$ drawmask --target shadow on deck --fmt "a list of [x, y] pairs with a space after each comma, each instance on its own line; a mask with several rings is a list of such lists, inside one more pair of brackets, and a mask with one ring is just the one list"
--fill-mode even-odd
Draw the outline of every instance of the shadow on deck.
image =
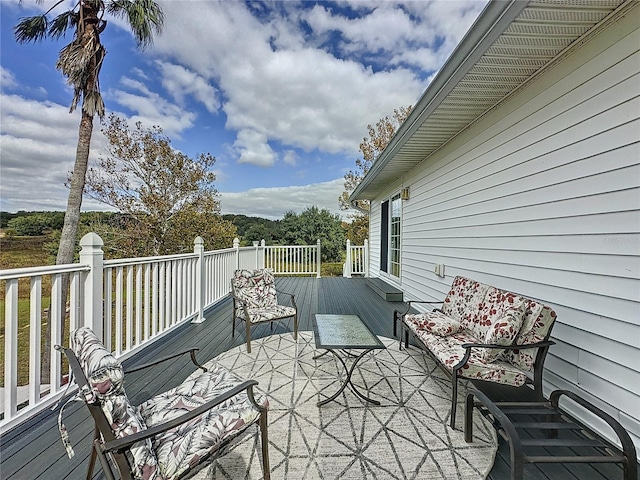
[[[93, 423], [86, 408], [77, 401], [65, 408], [64, 420], [76, 457], [68, 459], [60, 439], [57, 424], [57, 412], [46, 412], [7, 433], [2, 435], [0, 447], [0, 477], [5, 480], [23, 480], [80, 479], [85, 477], [93, 431]], [[393, 310], [405, 308], [402, 302], [386, 302], [366, 285], [366, 280], [361, 278], [277, 278], [278, 289], [295, 294], [299, 312], [299, 331], [312, 330], [312, 318], [315, 313], [344, 314], [358, 314], [379, 336], [392, 337]], [[154, 358], [195, 346], [199, 348], [198, 360], [204, 362], [232, 348], [244, 344], [244, 327], [239, 327], [232, 338], [231, 319], [232, 301], [228, 298], [206, 311], [206, 321], [200, 324], [185, 324], [164, 338], [124, 362], [125, 367], [145, 363]], [[127, 392], [133, 404], [138, 404], [151, 396], [179, 385], [194, 369], [186, 356], [169, 365], [155, 376], [132, 373], [127, 375]], [[556, 465], [525, 466], [525, 480], [557, 480], [572, 479], [609, 480], [622, 477], [622, 470], [614, 466], [609, 467], [585, 465]], [[489, 476], [489, 480], [506, 480], [510, 478], [508, 445], [501, 442], [494, 467]], [[268, 324], [253, 329], [252, 338], [259, 338], [271, 334]], [[290, 321], [274, 324], [273, 333], [284, 333], [290, 331]], [[99, 465], [93, 478], [105, 478]]]

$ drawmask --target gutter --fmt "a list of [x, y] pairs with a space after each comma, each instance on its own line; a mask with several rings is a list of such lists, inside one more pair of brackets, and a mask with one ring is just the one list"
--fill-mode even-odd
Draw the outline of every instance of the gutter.
[[485, 8], [445, 63], [419, 100], [407, 119], [400, 127], [391, 141], [349, 198], [350, 204], [358, 209], [354, 204], [361, 196], [363, 192], [391, 161], [397, 152], [431, 114], [435, 110], [482, 56], [495, 42], [528, 5], [530, 1], [518, 0], [492, 0]]

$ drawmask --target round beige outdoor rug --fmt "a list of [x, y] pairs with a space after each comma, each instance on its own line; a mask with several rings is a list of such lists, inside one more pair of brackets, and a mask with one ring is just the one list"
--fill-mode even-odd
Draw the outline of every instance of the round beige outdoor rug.
[[[292, 334], [276, 335], [252, 342], [252, 354], [247, 354], [245, 345], [224, 353], [215, 359], [242, 377], [259, 381], [259, 390], [267, 394], [270, 402], [268, 425], [271, 476], [272, 480], [395, 479], [483, 479], [492, 467], [496, 450], [496, 437], [493, 429], [479, 414], [475, 413], [474, 442], [466, 444], [461, 429], [464, 413], [462, 403], [458, 406], [459, 430], [451, 430], [448, 425], [451, 385], [443, 373], [418, 349], [398, 350], [398, 341], [380, 337], [388, 348], [370, 353], [359, 362], [352, 377], [353, 382], [367, 395], [381, 402], [380, 407], [361, 400], [348, 387], [333, 401], [320, 407], [315, 404], [336, 392], [340, 385], [335, 375], [345, 375], [343, 367], [329, 354], [315, 360], [311, 358], [317, 354], [312, 332], [299, 332], [298, 342], [294, 342]], [[250, 434], [245, 436], [224, 455], [197, 475], [199, 480], [210, 479], [250, 480], [262, 478], [257, 429], [249, 428]], [[353, 360], [347, 360], [348, 367]]]

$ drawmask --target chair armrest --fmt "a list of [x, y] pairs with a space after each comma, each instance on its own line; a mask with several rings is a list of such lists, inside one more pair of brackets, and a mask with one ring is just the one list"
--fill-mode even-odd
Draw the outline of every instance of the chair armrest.
[[452, 368], [454, 375], [467, 363], [470, 357], [472, 348], [486, 348], [493, 349], [514, 350], [531, 349], [533, 348], [548, 347], [556, 343], [550, 340], [545, 341], [524, 345], [503, 345], [491, 344], [469, 343], [462, 344], [461, 346], [465, 349], [465, 353], [462, 359], [455, 365]]
[[191, 360], [194, 365], [206, 372], [207, 370], [206, 368], [197, 362], [195, 354], [200, 348], [193, 348], [181, 351], [174, 354], [168, 355], [152, 362], [138, 366], [127, 369], [124, 373], [130, 373], [154, 366], [161, 363], [172, 359], [188, 353], [190, 354]]
[[[407, 308], [404, 312], [396, 311], [397, 312], [402, 316], [406, 315], [411, 310], [412, 306], [412, 304], [416, 303], [427, 304], [442, 304], [445, 302], [441, 301], [431, 301], [415, 300], [411, 300], [407, 302]], [[436, 310], [438, 309], [433, 309]]]
[[289, 296], [291, 300], [293, 307], [297, 309], [297, 306], [295, 300], [295, 295], [292, 293], [277, 290], [276, 292], [278, 296], [279, 295], [281, 294]]
[[[549, 400], [554, 409], [561, 411], [559, 405], [560, 397], [565, 396], [600, 418], [608, 424], [618, 437], [624, 453], [630, 466], [635, 466], [637, 462], [637, 453], [633, 442], [629, 434], [616, 419], [599, 408], [577, 395], [573, 392], [565, 390], [555, 390], [550, 395]], [[634, 473], [631, 478], [635, 478], [636, 474]], [[611, 446], [618, 448], [615, 444]], [[575, 422], [576, 420], [570, 415]]]
[[253, 391], [253, 386], [259, 383], [254, 380], [249, 380], [242, 383], [202, 405], [176, 418], [131, 435], [105, 442], [103, 446], [104, 451], [109, 452], [113, 451], [120, 452], [135, 443], [155, 436], [185, 423], [203, 414], [229, 399], [245, 390], [251, 403], [261, 412], [266, 411], [265, 407], [258, 405], [254, 398]]

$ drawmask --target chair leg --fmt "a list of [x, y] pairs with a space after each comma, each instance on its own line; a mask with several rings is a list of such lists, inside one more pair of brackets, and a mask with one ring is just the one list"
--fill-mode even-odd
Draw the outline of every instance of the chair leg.
[[249, 320], [245, 320], [246, 330], [246, 339], [247, 349], [247, 353], [251, 353], [251, 341], [250, 326], [250, 322]]
[[[113, 473], [106, 457], [103, 452], [97, 450], [100, 448], [99, 439], [95, 439], [93, 443], [93, 452], [95, 452], [100, 462], [107, 480], [115, 480]], [[89, 475], [87, 478], [88, 479], [92, 478]], [[121, 473], [124, 470], [120, 469]]]
[[457, 379], [457, 373], [455, 370], [452, 379], [452, 399], [450, 417], [450, 428], [455, 429], [456, 414], [457, 406], [457, 386], [458, 388]]
[[259, 422], [260, 434], [261, 438], [262, 460], [263, 474], [264, 480], [270, 480], [270, 467], [268, 447], [267, 417], [267, 411], [263, 411], [260, 416]]
[[296, 314], [294, 316], [294, 340], [297, 340], [298, 324], [298, 320], [297, 311]]
[[87, 471], [86, 480], [90, 480], [92, 478], [92, 474], [94, 469], [97, 456], [97, 452], [95, 443], [99, 436], [99, 432], [96, 427], [94, 434], [94, 441], [92, 445], [91, 454]]

